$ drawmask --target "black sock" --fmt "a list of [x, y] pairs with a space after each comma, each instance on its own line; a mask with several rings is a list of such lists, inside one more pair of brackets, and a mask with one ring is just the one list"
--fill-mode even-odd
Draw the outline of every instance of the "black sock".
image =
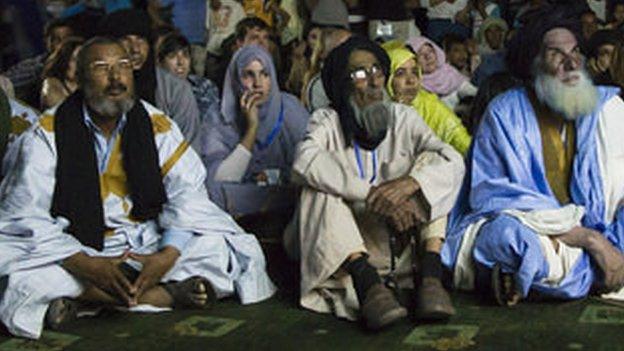
[[353, 281], [359, 303], [363, 304], [367, 293], [370, 288], [377, 283], [381, 283], [381, 279], [375, 268], [367, 260], [367, 256], [364, 255], [346, 264], [346, 269], [351, 276]]
[[432, 252], [425, 252], [425, 253], [421, 262], [422, 262], [421, 276], [423, 279], [429, 277], [440, 279], [442, 278], [442, 267], [440, 254]]

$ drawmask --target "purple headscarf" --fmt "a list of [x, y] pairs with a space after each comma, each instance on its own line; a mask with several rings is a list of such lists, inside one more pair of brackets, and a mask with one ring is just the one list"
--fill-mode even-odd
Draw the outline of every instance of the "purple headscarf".
[[265, 140], [277, 121], [282, 103], [276, 72], [272, 59], [268, 52], [262, 47], [258, 45], [247, 45], [238, 50], [234, 55], [230, 62], [225, 75], [221, 108], [222, 117], [226, 123], [237, 123], [241, 128], [245, 128], [245, 121], [240, 109], [240, 98], [243, 87], [241, 83], [241, 73], [245, 67], [254, 61], [259, 61], [269, 74], [271, 81], [271, 86], [269, 94], [269, 99], [261, 106], [259, 106], [259, 125], [256, 138], [259, 142]]
[[[262, 47], [255, 45], [245, 46], [235, 53], [226, 72], [222, 98], [220, 119], [206, 124], [206, 130], [202, 137], [202, 146], [201, 155], [208, 172], [206, 180], [212, 200], [224, 209], [224, 202], [230, 201], [225, 198], [219, 182], [214, 181], [214, 176], [222, 161], [227, 158], [240, 142], [245, 132], [246, 124], [245, 118], [240, 111], [239, 100], [242, 89], [240, 73], [249, 63], [255, 60], [259, 61], [270, 76], [271, 84], [270, 97], [259, 109], [259, 125], [255, 145], [252, 151], [252, 157], [242, 182], [241, 186], [256, 187], [253, 175], [267, 169], [280, 169], [284, 175], [289, 174], [293, 162], [296, 145], [305, 134], [309, 114], [296, 97], [280, 91], [273, 62], [270, 55]], [[269, 145], [260, 146], [275, 129], [281, 110], [283, 114], [283, 121], [277, 133]]]
[[423, 74], [422, 81], [423, 86], [429, 91], [441, 96], [445, 96], [457, 90], [468, 78], [462, 74], [456, 69], [446, 62], [445, 52], [431, 40], [423, 36], [419, 36], [408, 39], [407, 43], [417, 54], [422, 45], [429, 44], [434, 49], [437, 59], [437, 67], [434, 72], [427, 74]]

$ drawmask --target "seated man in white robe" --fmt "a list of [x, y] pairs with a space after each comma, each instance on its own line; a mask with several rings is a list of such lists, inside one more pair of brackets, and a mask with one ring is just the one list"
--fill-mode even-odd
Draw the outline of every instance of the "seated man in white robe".
[[0, 270], [1, 284], [0, 319], [12, 334], [32, 338], [39, 338], [45, 320], [53, 328], [74, 316], [78, 303], [123, 306], [133, 309], [140, 305], [150, 305], [166, 309], [179, 307], [202, 308], [209, 306], [217, 299], [237, 293], [243, 305], [269, 298], [276, 290], [266, 274], [264, 256], [255, 237], [243, 232], [232, 219], [209, 201], [204, 183], [205, 170], [197, 154], [191, 149], [174, 122], [152, 106], [135, 98], [131, 63], [127, 53], [119, 43], [111, 39], [95, 38], [84, 45], [76, 62], [80, 89], [56, 108], [45, 113], [35, 125], [19, 139], [19, 149], [15, 167], [9, 171], [0, 188]]
[[[304, 185], [296, 217], [285, 236], [287, 249], [293, 256], [301, 259], [301, 305], [309, 309], [353, 320], [360, 314], [368, 328], [374, 330], [387, 326], [406, 316], [407, 312], [380, 278], [392, 268], [391, 255], [399, 256], [399, 243], [419, 239], [425, 251], [413, 258], [420, 267], [419, 278], [402, 280], [401, 277], [412, 277], [410, 254], [412, 250], [404, 245], [394, 273], [397, 283], [406, 287], [413, 282], [417, 291], [416, 315], [425, 319], [445, 319], [455, 313], [448, 294], [441, 284], [441, 263], [439, 254], [445, 234], [447, 214], [454, 202], [464, 173], [462, 156], [450, 146], [440, 141], [413, 109], [390, 101], [383, 91], [389, 68], [389, 58], [379, 46], [365, 38], [353, 36], [330, 53], [323, 68], [323, 83], [334, 108], [318, 109], [311, 117], [306, 136], [297, 148], [292, 176]], [[389, 249], [390, 237], [396, 237], [396, 250]]]

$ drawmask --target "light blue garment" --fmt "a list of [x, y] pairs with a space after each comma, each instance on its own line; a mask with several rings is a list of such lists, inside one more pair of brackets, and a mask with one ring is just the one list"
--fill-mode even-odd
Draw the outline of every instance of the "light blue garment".
[[[442, 251], [443, 263], [448, 267], [453, 268], [457, 260], [463, 234], [468, 226], [484, 217], [491, 220], [480, 229], [472, 254], [475, 260], [489, 268], [496, 263], [501, 264], [503, 271], [516, 274], [516, 281], [525, 296], [531, 288], [555, 297], [578, 298], [587, 294], [596, 276], [587, 253], [583, 253], [571, 271], [557, 287], [540, 284], [540, 280], [548, 274], [548, 266], [542, 254], [536, 234], [511, 217], [500, 214], [505, 209], [530, 210], [556, 209], [561, 207], [549, 186], [544, 170], [541, 137], [537, 121], [525, 89], [517, 88], [499, 96], [489, 105], [479, 129], [474, 137], [467, 161], [467, 174], [457, 203], [450, 216], [446, 242]], [[616, 214], [614, 223], [605, 223], [605, 202], [596, 145], [596, 128], [601, 107], [611, 98], [618, 94], [618, 89], [599, 87], [599, 108], [592, 114], [576, 120], [576, 153], [570, 187], [571, 197], [574, 203], [585, 207], [586, 212], [581, 225], [601, 232], [621, 250], [622, 246], [622, 235], [621, 210]]]
[[[94, 148], [97, 162], [98, 170], [100, 174], [104, 173], [108, 165], [116, 140], [119, 136], [127, 122], [127, 115], [123, 114], [109, 138], [106, 138], [102, 131], [95, 123], [92, 119], [85, 105], [83, 109], [84, 120], [86, 125], [93, 134], [94, 140]], [[165, 230], [159, 247], [172, 246], [182, 253], [186, 245], [193, 235], [193, 233], [187, 231], [172, 229]]]

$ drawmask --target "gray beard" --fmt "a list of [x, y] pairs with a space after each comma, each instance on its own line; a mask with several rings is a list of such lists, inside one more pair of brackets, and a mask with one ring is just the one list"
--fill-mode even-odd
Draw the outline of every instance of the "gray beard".
[[566, 85], [556, 78], [549, 74], [542, 72], [536, 74], [533, 84], [534, 89], [538, 99], [556, 112], [561, 113], [566, 120], [575, 120], [580, 117], [591, 114], [597, 106], [598, 98], [598, 93], [597, 89], [589, 78], [585, 70], [576, 71], [580, 78], [576, 85], [572, 86]]
[[85, 96], [87, 104], [92, 110], [103, 117], [116, 118], [121, 116], [131, 110], [135, 103], [135, 100], [132, 96], [121, 100], [112, 101], [103, 96], [96, 95], [89, 89], [84, 89]]

